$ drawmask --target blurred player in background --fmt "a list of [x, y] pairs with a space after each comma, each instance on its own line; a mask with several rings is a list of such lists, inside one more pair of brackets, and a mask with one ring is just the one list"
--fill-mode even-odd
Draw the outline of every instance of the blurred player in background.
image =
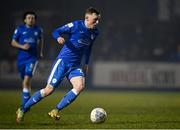
[[[60, 45], [64, 45], [55, 61], [48, 79], [46, 87], [34, 93], [34, 94], [27, 102], [24, 106], [18, 109], [16, 121], [18, 123], [22, 121], [25, 113], [29, 110], [29, 108], [40, 101], [40, 100], [49, 95], [56, 89], [63, 79], [65, 76], [69, 80], [72, 85], [73, 88], [66, 94], [53, 110], [48, 113], [49, 117], [53, 118], [57, 121], [60, 117], [59, 112], [64, 108], [74, 101], [83, 89], [85, 84], [85, 75], [87, 74], [88, 70], [88, 64], [91, 51], [94, 42], [99, 33], [98, 28], [97, 30], [96, 26], [99, 22], [100, 17], [100, 13], [95, 9], [91, 7], [86, 10], [85, 15], [85, 20], [81, 20], [72, 22], [65, 25], [54, 30], [53, 35], [53, 36], [57, 41]], [[69, 39], [67, 40], [61, 35], [65, 34], [69, 35]], [[84, 63], [82, 63], [83, 59], [84, 57]]]
[[24, 24], [17, 27], [15, 31], [14, 32], [11, 44], [14, 47], [18, 49], [17, 64], [18, 70], [22, 79], [22, 100], [21, 107], [23, 107], [30, 97], [31, 83], [31, 79], [34, 73], [37, 66], [38, 60], [39, 57], [43, 57], [43, 43], [42, 30], [40, 27], [36, 26], [36, 16], [35, 12], [29, 11], [27, 12], [25, 12], [23, 16], [23, 20]]

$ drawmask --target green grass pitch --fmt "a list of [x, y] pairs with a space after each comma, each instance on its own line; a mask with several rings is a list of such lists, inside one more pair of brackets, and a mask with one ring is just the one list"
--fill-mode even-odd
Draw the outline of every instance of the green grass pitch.
[[[25, 121], [21, 124], [16, 124], [15, 119], [15, 113], [20, 103], [20, 91], [4, 91], [0, 90], [0, 128], [3, 129], [10, 128], [19, 129], [26, 128], [31, 129], [35, 128], [48, 129], [70, 129], [74, 128], [79, 129], [118, 129], [122, 128], [133, 129], [170, 129], [174, 128], [179, 129], [180, 127], [180, 92], [126, 92], [121, 92], [123, 91], [115, 92], [84, 91], [71, 105], [64, 109], [61, 113], [61, 118], [58, 122], [51, 119], [47, 116], [47, 112], [54, 108], [54, 107], [66, 92], [57, 90], [51, 95], [37, 104], [25, 115]], [[107, 113], [107, 119], [104, 123], [100, 124], [91, 124], [89, 117], [91, 110], [96, 107], [101, 107], [105, 109]]]

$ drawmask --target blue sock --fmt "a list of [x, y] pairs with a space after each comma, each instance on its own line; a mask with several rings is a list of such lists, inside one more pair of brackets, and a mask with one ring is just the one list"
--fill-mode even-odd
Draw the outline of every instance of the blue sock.
[[23, 92], [22, 93], [22, 105], [21, 106], [23, 107], [29, 99], [30, 97], [30, 93], [28, 92], [29, 93]]
[[79, 94], [75, 91], [74, 90], [73, 88], [72, 90], [67, 93], [59, 103], [59, 105], [58, 103], [56, 107], [59, 111], [60, 110], [64, 108], [74, 101], [78, 95]]
[[22, 102], [21, 106], [23, 107], [27, 101], [28, 101], [30, 97], [30, 93], [28, 89], [27, 88], [23, 88], [22, 95]]
[[27, 102], [24, 106], [23, 108], [22, 106], [22, 111], [25, 112], [30, 109], [33, 105], [37, 103], [44, 97], [46, 97], [42, 94], [43, 88], [42, 90], [35, 92]]

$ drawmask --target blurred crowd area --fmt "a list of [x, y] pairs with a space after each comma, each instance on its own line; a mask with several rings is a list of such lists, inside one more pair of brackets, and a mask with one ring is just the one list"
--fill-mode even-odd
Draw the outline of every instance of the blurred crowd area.
[[[120, 25], [115, 22], [110, 21], [106, 23], [105, 28], [102, 33], [103, 33], [103, 37], [101, 38], [101, 42], [96, 44], [94, 55], [95, 59], [95, 60], [99, 61], [149, 61], [156, 62], [154, 61], [163, 62], [179, 62], [180, 60], [180, 21], [176, 20], [178, 21], [146, 21], [141, 23], [127, 24]], [[98, 49], [96, 49], [97, 46]]]

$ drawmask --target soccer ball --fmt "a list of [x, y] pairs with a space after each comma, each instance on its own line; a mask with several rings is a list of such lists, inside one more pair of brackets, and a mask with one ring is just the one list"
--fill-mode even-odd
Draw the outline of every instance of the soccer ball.
[[106, 111], [102, 108], [95, 108], [91, 111], [90, 118], [91, 122], [94, 123], [102, 123], [106, 120], [107, 116], [107, 115]]

